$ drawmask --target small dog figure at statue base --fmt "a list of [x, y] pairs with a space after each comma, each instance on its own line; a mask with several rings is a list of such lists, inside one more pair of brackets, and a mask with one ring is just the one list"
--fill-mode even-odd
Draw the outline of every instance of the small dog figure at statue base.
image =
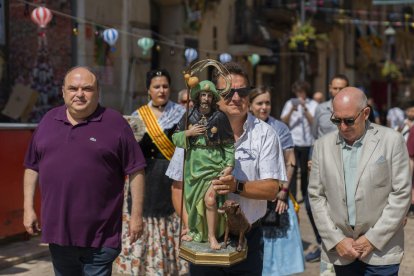
[[239, 237], [238, 242], [236, 249], [239, 253], [243, 249], [245, 241], [245, 234], [250, 230], [251, 226], [241, 209], [239, 204], [235, 201], [231, 200], [226, 200], [224, 204], [217, 211], [222, 214], [226, 214], [226, 223], [224, 240], [222, 248], [227, 248], [228, 242], [228, 237], [229, 233]]

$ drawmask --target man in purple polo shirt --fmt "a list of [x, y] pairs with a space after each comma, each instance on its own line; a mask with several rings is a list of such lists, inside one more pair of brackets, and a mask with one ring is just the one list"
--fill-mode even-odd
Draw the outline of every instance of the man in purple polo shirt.
[[39, 181], [42, 200], [41, 205], [42, 241], [48, 243], [56, 275], [111, 275], [113, 261], [120, 252], [121, 229], [122, 225], [122, 210], [125, 175], [129, 175], [132, 199], [132, 208], [130, 226], [130, 243], [134, 242], [141, 236], [143, 228], [142, 216], [145, 160], [129, 125], [119, 112], [98, 105], [99, 89], [96, 75], [87, 67], [75, 67], [67, 72], [62, 89], [65, 105], [50, 110], [38, 125], [28, 149], [24, 163], [26, 168], [24, 176], [24, 225], [29, 235], [40, 231], [40, 225], [33, 206], [35, 187]]

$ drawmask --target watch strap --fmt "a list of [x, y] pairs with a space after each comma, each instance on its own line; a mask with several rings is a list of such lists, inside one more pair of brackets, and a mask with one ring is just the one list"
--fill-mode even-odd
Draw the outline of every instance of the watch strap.
[[236, 191], [233, 193], [238, 194], [239, 194], [244, 191], [244, 188], [245, 182], [238, 180], [236, 180]]

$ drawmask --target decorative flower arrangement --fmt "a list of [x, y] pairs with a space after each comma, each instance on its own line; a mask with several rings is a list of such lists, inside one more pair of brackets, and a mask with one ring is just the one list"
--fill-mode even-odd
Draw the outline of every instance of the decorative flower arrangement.
[[312, 26], [311, 21], [307, 21], [304, 23], [300, 22], [302, 21], [298, 21], [293, 25], [289, 41], [289, 48], [293, 50], [297, 50], [301, 48], [302, 47], [306, 49], [312, 41], [314, 41], [317, 39], [327, 40], [327, 38], [326, 34], [316, 34], [316, 30], [314, 26]]
[[208, 10], [214, 11], [220, 2], [220, 0], [208, 0], [210, 1], [202, 0], [187, 0], [183, 1], [185, 5], [186, 19], [186, 25], [187, 31], [197, 32], [201, 29], [203, 18]]
[[387, 79], [394, 80], [400, 79], [402, 78], [402, 74], [397, 64], [389, 60], [387, 60], [384, 64], [384, 65], [381, 71], [381, 75], [385, 78]]

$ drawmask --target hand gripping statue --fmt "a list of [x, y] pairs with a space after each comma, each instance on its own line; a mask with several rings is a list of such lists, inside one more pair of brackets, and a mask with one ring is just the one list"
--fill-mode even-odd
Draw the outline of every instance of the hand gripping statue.
[[225, 196], [216, 194], [211, 184], [212, 180], [222, 175], [230, 174], [234, 166], [234, 138], [231, 126], [225, 114], [218, 110], [217, 103], [220, 98], [215, 86], [211, 81], [203, 80], [191, 89], [191, 97], [195, 107], [188, 112], [188, 119], [185, 114], [172, 138], [175, 145], [187, 150], [184, 168], [184, 195], [185, 207], [188, 213], [188, 225], [189, 231], [185, 239], [197, 242], [204, 242], [209, 241], [211, 249], [218, 250], [222, 248], [216, 239], [223, 235], [225, 219], [222, 215], [218, 215], [217, 209], [222, 206], [225, 200]]

